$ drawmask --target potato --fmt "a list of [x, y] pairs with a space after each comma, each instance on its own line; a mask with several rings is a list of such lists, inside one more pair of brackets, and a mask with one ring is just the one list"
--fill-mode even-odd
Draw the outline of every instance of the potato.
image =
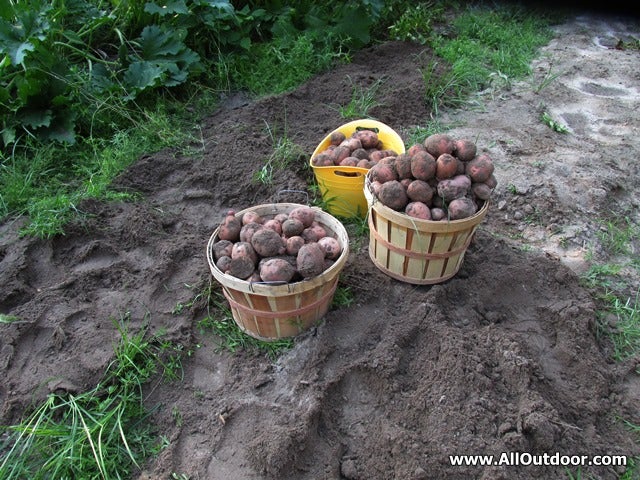
[[383, 159], [387, 157], [396, 157], [397, 155], [398, 154], [394, 151], [389, 149], [379, 150], [375, 149], [375, 150], [369, 152], [369, 159], [374, 162], [379, 162]]
[[300, 236], [304, 239], [306, 243], [317, 242], [321, 238], [326, 237], [326, 230], [320, 225], [314, 222], [311, 226], [304, 229]]
[[357, 158], [352, 156], [349, 156], [342, 160], [339, 165], [345, 167], [353, 167], [357, 166], [360, 159]]
[[463, 162], [467, 162], [472, 160], [476, 155], [477, 148], [475, 143], [468, 139], [458, 139], [454, 141], [454, 150], [453, 155]]
[[297, 270], [304, 279], [314, 277], [320, 274], [324, 271], [324, 265], [325, 253], [318, 243], [307, 243], [301, 247], [298, 253], [296, 262], [297, 266]]
[[281, 224], [288, 219], [288, 214], [284, 213], [278, 213], [280, 214], [276, 214], [273, 219], [277, 221]]
[[436, 160], [432, 155], [425, 151], [420, 151], [411, 157], [411, 168], [412, 176], [416, 179], [427, 181], [430, 179], [435, 177], [436, 171]]
[[497, 180], [495, 176], [492, 174], [489, 178], [489, 179], [484, 182], [484, 183], [488, 185], [492, 190], [496, 188], [497, 184]]
[[426, 147], [422, 144], [419, 143], [411, 145], [407, 150], [406, 153], [411, 157], [412, 157], [417, 153], [421, 151], [426, 151]]
[[362, 149], [362, 145], [359, 139], [351, 137], [352, 138], [345, 139], [340, 145], [340, 146], [344, 146], [348, 148], [350, 152], [352, 152], [359, 149]]
[[369, 183], [369, 189], [372, 193], [373, 195], [377, 197], [379, 195], [379, 191], [382, 184], [378, 181], [374, 181]]
[[351, 156], [358, 158], [358, 159], [363, 160], [361, 159], [369, 160], [369, 155], [367, 151], [365, 149], [361, 148], [357, 148], [351, 152]]
[[251, 239], [255, 232], [263, 228], [263, 225], [253, 222], [243, 226], [240, 231], [239, 240], [243, 242], [251, 243]]
[[261, 280], [265, 282], [289, 282], [293, 277], [296, 271], [294, 267], [286, 260], [282, 258], [270, 258], [260, 265], [259, 273]]
[[494, 167], [493, 162], [490, 156], [486, 154], [481, 154], [466, 164], [466, 174], [475, 182], [481, 183], [489, 180], [494, 171]]
[[312, 161], [312, 165], [319, 167], [323, 167], [330, 166], [334, 165], [334, 157], [324, 152], [322, 152], [313, 157]]
[[493, 190], [485, 183], [473, 183], [471, 187], [471, 191], [474, 197], [485, 201], [489, 199]]
[[351, 155], [351, 151], [348, 146], [339, 145], [341, 146], [337, 146], [334, 150], [334, 165], [340, 165], [340, 164], [343, 160]]
[[464, 197], [452, 200], [448, 205], [447, 209], [449, 218], [450, 220], [454, 220], [461, 219], [473, 216], [477, 210], [477, 206], [475, 202], [471, 199], [467, 197]]
[[318, 240], [318, 244], [324, 252], [325, 258], [335, 260], [339, 257], [342, 252], [342, 248], [338, 240], [330, 236], [326, 236]]
[[291, 255], [296, 256], [302, 246], [306, 243], [304, 239], [300, 236], [292, 236], [286, 239], [286, 249], [285, 251], [287, 255]]
[[213, 244], [212, 249], [213, 256], [215, 260], [219, 259], [223, 256], [231, 256], [232, 246], [233, 248], [233, 242], [226, 240], [219, 240]]
[[427, 220], [431, 220], [431, 213], [429, 207], [425, 203], [421, 202], [409, 202], [405, 209], [405, 213], [410, 216], [416, 218]]
[[331, 133], [329, 137], [330, 144], [335, 145], [340, 145], [346, 138], [345, 134], [340, 131], [336, 130]]
[[395, 157], [394, 165], [399, 180], [407, 179], [412, 177], [411, 168], [411, 156], [407, 153], [402, 153]]
[[242, 217], [242, 225], [246, 225], [250, 223], [256, 223], [260, 224], [264, 223], [262, 218], [257, 212], [253, 211], [249, 211], [249, 212], [244, 213]]
[[363, 148], [367, 149], [370, 148], [377, 148], [379, 140], [377, 133], [371, 130], [363, 129], [357, 131], [353, 133], [352, 137], [357, 138], [361, 143]]
[[389, 181], [398, 179], [397, 174], [393, 166], [385, 163], [379, 163], [370, 168], [369, 173], [368, 173], [370, 181], [377, 181], [381, 183], [385, 183]]
[[414, 181], [413, 177], [409, 177], [411, 178], [407, 178], [400, 180], [401, 185], [405, 188], [405, 192], [407, 190], [409, 185]]
[[295, 236], [299, 236], [305, 228], [301, 220], [294, 218], [289, 218], [283, 222], [282, 227], [282, 234], [287, 238]]
[[444, 209], [436, 207], [434, 207], [430, 209], [431, 215], [431, 219], [435, 221], [438, 221], [443, 219], [446, 218], [446, 213]]
[[228, 270], [225, 272], [230, 275], [244, 280], [249, 278], [253, 273], [255, 269], [255, 265], [248, 256], [241, 256], [240, 257], [232, 258], [229, 264]]
[[228, 270], [232, 259], [230, 255], [229, 256], [225, 255], [226, 256], [221, 256], [216, 262], [216, 266], [221, 272], [226, 273]]
[[234, 242], [239, 240], [239, 236], [242, 226], [241, 222], [231, 210], [224, 219], [220, 226], [218, 236], [220, 240], [226, 240]]
[[433, 134], [427, 137], [424, 142], [426, 149], [434, 158], [438, 158], [441, 155], [445, 153], [452, 154], [454, 150], [454, 139], [450, 136], [446, 134], [441, 133], [437, 134]]
[[268, 219], [270, 220], [265, 220], [263, 224], [264, 228], [266, 228], [270, 229], [274, 231], [280, 235], [282, 235], [282, 225], [279, 220], [272, 219]]
[[471, 186], [471, 180], [465, 175], [458, 175], [450, 179], [446, 179], [439, 182], [437, 188], [438, 196], [442, 198], [446, 201], [451, 201], [457, 198], [461, 198], [467, 195]]
[[305, 228], [311, 226], [311, 225], [315, 219], [315, 211], [313, 208], [306, 206], [301, 206], [293, 209], [289, 214], [289, 219], [297, 219], [301, 221]]
[[356, 166], [360, 168], [370, 169], [371, 167], [375, 165], [374, 163], [367, 159], [361, 159]]
[[263, 257], [267, 257], [285, 253], [285, 245], [280, 235], [276, 232], [267, 228], [263, 228], [255, 233], [254, 234], [251, 239], [251, 244], [256, 252]]
[[[458, 168], [458, 161], [452, 154], [445, 153], [437, 157], [436, 164], [436, 178], [439, 180], [450, 178], [456, 175]], [[464, 171], [460, 173], [464, 173]]]
[[393, 210], [402, 211], [408, 202], [408, 198], [405, 190], [401, 183], [395, 179], [382, 184], [379, 189], [378, 196], [379, 200], [385, 205]]
[[413, 180], [407, 187], [406, 191], [409, 199], [414, 202], [421, 202], [430, 205], [433, 197], [434, 191], [432, 187], [426, 182], [422, 180]]
[[233, 246], [231, 254], [231, 258], [234, 259], [241, 257], [245, 257], [249, 258], [252, 262], [255, 267], [258, 261], [258, 254], [250, 243], [246, 242], [236, 242]]

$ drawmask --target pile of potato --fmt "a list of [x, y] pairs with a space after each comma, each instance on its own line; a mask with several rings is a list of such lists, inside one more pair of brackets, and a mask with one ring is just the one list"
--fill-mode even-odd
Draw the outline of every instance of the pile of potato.
[[286, 213], [276, 215], [272, 218], [264, 218], [255, 212], [249, 211], [238, 217], [234, 211], [229, 211], [220, 226], [217, 240], [212, 247], [212, 253], [218, 269], [237, 278], [253, 282], [293, 282], [314, 277], [324, 272], [339, 258], [342, 252], [342, 247], [337, 239], [330, 235], [322, 225], [315, 220], [315, 209], [305, 206], [299, 206]]
[[334, 166], [353, 167], [358, 167], [368, 169], [377, 163], [383, 158], [390, 156], [396, 156], [398, 152], [388, 149], [384, 149], [382, 143], [377, 134], [374, 130], [363, 129], [355, 131], [348, 139], [343, 132], [337, 130], [331, 133], [329, 139], [330, 143], [326, 149], [314, 156], [311, 160], [312, 165], [318, 167]]
[[477, 154], [476, 143], [467, 139], [455, 139], [446, 134], [433, 134], [425, 139], [423, 143], [414, 144], [403, 154], [386, 156], [371, 166], [367, 175], [367, 187], [380, 202], [390, 208], [416, 218], [427, 220], [456, 220], [473, 216], [490, 197], [497, 183], [494, 173], [494, 163], [488, 154]]

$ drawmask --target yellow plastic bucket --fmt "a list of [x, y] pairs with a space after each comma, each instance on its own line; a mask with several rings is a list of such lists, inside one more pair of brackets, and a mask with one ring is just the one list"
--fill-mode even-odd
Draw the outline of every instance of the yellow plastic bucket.
[[344, 124], [328, 134], [316, 148], [309, 160], [321, 192], [325, 209], [334, 215], [347, 218], [356, 217], [366, 218], [368, 206], [364, 193], [365, 177], [369, 169], [356, 167], [329, 166], [319, 167], [313, 165], [313, 158], [328, 148], [331, 143], [331, 134], [337, 131], [342, 132], [348, 139], [356, 130], [367, 129], [375, 131], [382, 143], [382, 148], [392, 150], [399, 154], [405, 152], [405, 145], [399, 134], [386, 124], [372, 119], [360, 119]]

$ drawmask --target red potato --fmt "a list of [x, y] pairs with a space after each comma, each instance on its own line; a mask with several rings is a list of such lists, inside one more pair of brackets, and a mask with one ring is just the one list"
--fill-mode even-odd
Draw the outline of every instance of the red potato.
[[249, 211], [249, 212], [244, 213], [242, 217], [242, 226], [246, 225], [250, 223], [256, 223], [260, 224], [264, 223], [262, 218], [257, 212], [253, 211]]
[[407, 190], [409, 185], [414, 181], [413, 177], [409, 177], [411, 178], [407, 178], [400, 180], [401, 185]]
[[334, 161], [334, 165], [340, 165], [340, 164], [343, 160], [351, 155], [351, 151], [348, 146], [339, 145], [341, 146], [337, 146], [334, 150], [334, 155], [333, 159]]
[[349, 150], [351, 152], [362, 148], [362, 144], [359, 139], [351, 137], [351, 138], [346, 139], [339, 145], [342, 146], [346, 146]]
[[313, 208], [305, 206], [301, 206], [293, 209], [289, 214], [289, 219], [297, 219], [301, 221], [305, 228], [310, 226], [315, 220], [315, 211]]
[[379, 191], [382, 184], [382, 183], [378, 181], [374, 181], [369, 183], [369, 189], [373, 195], [377, 197], [379, 195]]
[[286, 239], [286, 254], [289, 255], [296, 256], [302, 246], [306, 243], [304, 239], [300, 236], [292, 236]]
[[413, 180], [407, 187], [407, 195], [410, 200], [414, 202], [421, 202], [430, 205], [433, 197], [434, 191], [432, 187], [426, 182], [422, 180]]
[[445, 153], [452, 154], [454, 150], [454, 139], [450, 136], [446, 134], [441, 133], [437, 134], [434, 134], [427, 137], [424, 142], [426, 149], [434, 158], [438, 158], [441, 155]]
[[389, 149], [385, 149], [379, 150], [375, 149], [377, 150], [370, 151], [369, 154], [369, 159], [375, 162], [379, 162], [383, 159], [387, 157], [396, 157], [397, 155], [398, 154], [394, 151]]
[[411, 168], [411, 156], [407, 153], [402, 153], [395, 157], [395, 161], [394, 163], [396, 172], [399, 180], [408, 179], [412, 177]]
[[432, 155], [425, 151], [420, 151], [411, 157], [411, 168], [412, 176], [416, 179], [427, 181], [435, 177], [436, 171], [436, 160]]
[[247, 242], [250, 243], [252, 237], [256, 232], [265, 227], [258, 223], [253, 222], [243, 226], [240, 231], [239, 240], [243, 242]]
[[220, 226], [218, 235], [219, 239], [223, 240], [227, 240], [233, 242], [239, 240], [239, 236], [242, 226], [241, 222], [235, 215], [231, 210], [224, 219]]
[[364, 130], [359, 130], [353, 133], [352, 137], [359, 139], [361, 143], [363, 148], [367, 149], [370, 148], [377, 148], [379, 141], [377, 133], [371, 130], [362, 129]]
[[458, 139], [454, 141], [454, 150], [453, 155], [463, 162], [467, 162], [472, 160], [476, 157], [477, 148], [476, 144], [472, 141], [468, 139]]
[[359, 159], [355, 157], [351, 156], [344, 158], [340, 163], [340, 166], [347, 167], [354, 167], [358, 165]]
[[259, 270], [259, 274], [262, 281], [267, 282], [290, 282], [297, 270], [286, 260], [282, 258], [270, 258], [261, 264]]
[[434, 207], [430, 209], [431, 215], [431, 219], [435, 221], [438, 221], [446, 218], [446, 213], [444, 209], [436, 207]]
[[487, 200], [491, 197], [492, 189], [485, 183], [473, 183], [471, 187], [471, 191], [474, 197], [481, 200]]
[[330, 144], [336, 146], [341, 144], [346, 138], [345, 134], [340, 131], [336, 130], [331, 133], [329, 137]]
[[369, 160], [369, 153], [364, 149], [362, 148], [358, 148], [354, 150], [351, 153], [352, 156], [362, 160], [362, 159]]
[[288, 214], [284, 213], [280, 213], [276, 215], [275, 215], [273, 219], [281, 223], [281, 224], [288, 219]]
[[439, 180], [450, 178], [456, 175], [458, 168], [458, 161], [453, 155], [446, 153], [439, 155], [436, 161], [436, 178]]
[[307, 243], [301, 247], [296, 258], [297, 270], [303, 278], [311, 278], [321, 274], [324, 270], [324, 266], [325, 254], [321, 247], [316, 243]]
[[306, 243], [317, 242], [321, 238], [326, 237], [326, 230], [320, 225], [314, 222], [311, 226], [304, 229], [300, 236], [304, 239]]
[[377, 181], [381, 183], [385, 183], [393, 180], [397, 180], [398, 178], [397, 174], [393, 166], [385, 163], [379, 163], [371, 167], [368, 174], [371, 181]]
[[405, 213], [410, 216], [416, 218], [427, 220], [431, 220], [431, 213], [429, 207], [425, 204], [421, 202], [411, 202], [407, 204], [405, 209]]
[[426, 146], [425, 148], [424, 144], [417, 143], [412, 145], [407, 149], [406, 153], [411, 157], [412, 157], [417, 153], [421, 151], [426, 151]]
[[378, 193], [378, 197], [381, 203], [394, 210], [401, 211], [405, 208], [408, 202], [408, 198], [405, 190], [401, 183], [395, 179], [382, 184]]
[[226, 240], [219, 240], [213, 244], [212, 248], [212, 252], [215, 260], [217, 260], [224, 256], [231, 256], [232, 249], [233, 245], [233, 242]]
[[236, 242], [233, 246], [231, 254], [231, 258], [234, 259], [242, 257], [246, 257], [251, 260], [254, 266], [258, 263], [258, 254], [250, 243], [246, 242]]
[[224, 255], [226, 256], [221, 256], [216, 262], [216, 266], [221, 272], [225, 273], [229, 270], [230, 264], [232, 260], [231, 256], [228, 256]]
[[341, 246], [338, 240], [332, 237], [326, 236], [318, 240], [318, 244], [324, 252], [326, 258], [333, 260], [335, 260], [339, 257], [342, 252]]
[[251, 244], [259, 256], [264, 257], [274, 256], [285, 252], [285, 245], [280, 235], [276, 232], [268, 228], [264, 228], [256, 232], [255, 232], [251, 239]]
[[485, 184], [489, 186], [492, 190], [496, 188], [498, 182], [497, 181], [496, 177], [492, 174], [489, 178], [489, 179], [484, 182]]
[[270, 219], [265, 221], [264, 220], [263, 226], [274, 231], [280, 235], [282, 235], [282, 225], [280, 221], [274, 219]]
[[494, 171], [494, 167], [493, 162], [490, 156], [486, 154], [481, 154], [466, 164], [466, 173], [472, 180], [472, 181], [480, 183], [489, 180]]
[[474, 215], [477, 210], [477, 206], [475, 202], [471, 199], [467, 197], [455, 199], [448, 204], [447, 208], [449, 219], [454, 220], [462, 219], [470, 217]]
[[312, 164], [317, 167], [323, 167], [330, 166], [334, 165], [334, 161], [333, 156], [322, 152], [314, 156], [312, 160]]
[[468, 194], [471, 184], [471, 180], [465, 175], [458, 175], [450, 179], [446, 179], [439, 182], [437, 188], [438, 196], [442, 198], [446, 201], [451, 201], [455, 199], [463, 197]]
[[305, 228], [301, 220], [294, 218], [289, 218], [283, 222], [282, 227], [282, 232], [285, 237], [288, 238], [295, 236], [299, 236]]
[[356, 166], [362, 168], [369, 169], [376, 164], [367, 159], [361, 159]]
[[255, 269], [255, 265], [250, 258], [245, 256], [240, 256], [242, 257], [232, 258], [227, 269], [226, 273], [235, 277], [245, 280], [249, 278], [254, 273]]

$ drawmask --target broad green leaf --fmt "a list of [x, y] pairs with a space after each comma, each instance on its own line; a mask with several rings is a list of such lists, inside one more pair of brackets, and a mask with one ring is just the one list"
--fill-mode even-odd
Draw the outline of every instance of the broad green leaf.
[[187, 6], [184, 1], [180, 0], [169, 1], [163, 2], [159, 5], [154, 2], [147, 2], [144, 8], [145, 12], [152, 14], [157, 14], [161, 16], [177, 14], [189, 14], [189, 10]]
[[5, 126], [2, 131], [2, 138], [4, 145], [9, 145], [13, 143], [15, 141], [16, 137], [16, 131], [15, 127], [11, 126], [12, 127], [6, 126]]
[[51, 140], [71, 144], [75, 144], [75, 134], [74, 130], [75, 124], [75, 115], [68, 110], [57, 112], [49, 127], [38, 129], [37, 133], [39, 137], [45, 140]]
[[164, 70], [152, 62], [144, 61], [138, 61], [130, 64], [124, 75], [125, 87], [133, 89], [135, 93], [148, 87], [152, 87], [156, 85], [157, 80], [162, 78]]
[[48, 126], [51, 124], [52, 116], [52, 111], [48, 109], [41, 110], [31, 109], [24, 109], [18, 112], [17, 117], [22, 125], [26, 125], [35, 129]]
[[3, 18], [0, 18], [0, 53], [8, 54], [14, 65], [22, 64], [28, 53], [35, 50], [34, 41], [43, 41], [50, 27], [46, 14], [50, 7], [43, 6], [41, 11], [27, 10], [16, 10], [16, 23], [14, 24]]
[[164, 57], [164, 56], [177, 54], [184, 46], [181, 36], [173, 31], [173, 35], [163, 31], [156, 25], [151, 25], [144, 28], [141, 34], [139, 41], [141, 48], [140, 56], [145, 60], [151, 60]]

